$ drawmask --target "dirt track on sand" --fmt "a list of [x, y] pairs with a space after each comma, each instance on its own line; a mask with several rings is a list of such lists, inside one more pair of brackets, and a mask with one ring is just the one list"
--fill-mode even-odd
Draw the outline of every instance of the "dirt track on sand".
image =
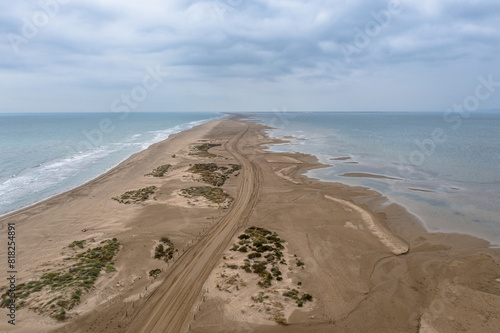
[[176, 262], [171, 271], [162, 284], [152, 295], [126, 328], [126, 332], [163, 332], [167, 329], [172, 332], [179, 332], [186, 329], [192, 313], [192, 309], [201, 292], [201, 289], [207, 278], [238, 229], [250, 215], [257, 200], [260, 186], [259, 173], [256, 165], [248, 160], [238, 149], [238, 141], [248, 132], [248, 126], [244, 131], [225, 145], [226, 150], [243, 166], [237, 196], [229, 212], [223, 219], [204, 235], [196, 245], [191, 248]]

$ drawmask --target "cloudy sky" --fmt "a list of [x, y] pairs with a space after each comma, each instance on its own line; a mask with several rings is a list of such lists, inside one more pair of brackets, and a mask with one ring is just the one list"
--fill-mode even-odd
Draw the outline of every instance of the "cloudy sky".
[[108, 112], [127, 105], [138, 111], [270, 111], [274, 110], [339, 111], [404, 110], [443, 111], [475, 94], [481, 77], [494, 82], [491, 94], [480, 100], [480, 109], [500, 109], [500, 2], [496, 0], [245, 0], [47, 0], [35, 1], [0, 1], [0, 112], [65, 112], [73, 111]]

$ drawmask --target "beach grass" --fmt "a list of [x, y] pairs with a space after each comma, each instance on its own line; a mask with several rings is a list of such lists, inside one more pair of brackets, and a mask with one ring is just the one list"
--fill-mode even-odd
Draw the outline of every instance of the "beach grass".
[[112, 199], [120, 203], [126, 204], [137, 203], [143, 202], [149, 199], [150, 195], [154, 194], [158, 187], [154, 186], [150, 186], [148, 187], [136, 190], [126, 192], [120, 196], [114, 197]]
[[242, 168], [237, 164], [230, 164], [229, 167], [223, 166], [219, 166], [215, 163], [199, 163], [194, 165], [190, 167], [189, 171], [201, 175], [201, 180], [214, 186], [223, 186], [229, 175]]
[[171, 166], [170, 164], [167, 164], [159, 166], [153, 170], [152, 171], [152, 172], [145, 175], [145, 176], [162, 177], [163, 177], [166, 172], [171, 168]]
[[202, 144], [193, 146], [193, 151], [192, 151], [188, 154], [192, 155], [196, 155], [196, 156], [212, 158], [216, 157], [218, 156], [214, 154], [209, 152], [209, 148], [210, 149], [214, 147], [221, 146], [221, 144], [216, 144], [204, 143]]
[[165, 237], [161, 237], [160, 242], [155, 248], [154, 258], [163, 260], [167, 262], [172, 259], [176, 250], [175, 246], [174, 245], [168, 237], [164, 236]]
[[[38, 279], [17, 285], [14, 300], [17, 308], [21, 308], [27, 304], [32, 309], [42, 313], [46, 313], [58, 320], [62, 320], [66, 319], [66, 311], [69, 311], [79, 304], [82, 295], [93, 287], [97, 279], [104, 270], [107, 273], [116, 271], [113, 265], [113, 259], [119, 250], [120, 243], [115, 237], [111, 240], [106, 240], [101, 242], [99, 246], [89, 249], [72, 257], [68, 257], [63, 260], [68, 261], [77, 261], [74, 264], [64, 269], [45, 273]], [[2, 295], [1, 307], [9, 307], [11, 300], [7, 292]], [[85, 241], [73, 241], [67, 248], [84, 247]], [[38, 296], [50, 294], [52, 298], [47, 302], [39, 301], [44, 298]]]
[[181, 190], [181, 195], [190, 198], [199, 197], [201, 196], [214, 203], [221, 204], [227, 202], [228, 207], [234, 199], [228, 194], [221, 189], [215, 187], [205, 186], [203, 187], [192, 187], [186, 188]]

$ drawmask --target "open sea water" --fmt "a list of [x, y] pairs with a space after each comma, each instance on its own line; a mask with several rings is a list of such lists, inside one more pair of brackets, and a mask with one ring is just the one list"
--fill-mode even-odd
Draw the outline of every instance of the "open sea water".
[[[320, 180], [368, 187], [380, 192], [392, 201], [403, 205], [412, 213], [419, 217], [428, 230], [438, 232], [453, 232], [466, 233], [486, 239], [495, 245], [500, 245], [500, 112], [477, 112], [466, 115], [420, 112], [400, 113], [385, 112], [276, 113], [253, 113], [251, 118], [263, 124], [276, 128], [269, 133], [274, 137], [295, 136], [291, 144], [273, 145], [272, 151], [309, 153], [317, 156], [322, 163], [332, 165], [327, 168], [309, 171], [307, 175]], [[341, 176], [346, 173], [367, 173], [387, 176], [395, 179], [353, 178]], [[333, 160], [340, 157], [350, 157], [349, 161]]]
[[76, 187], [104, 173], [129, 157], [133, 154], [145, 149], [154, 143], [167, 139], [169, 135], [185, 130], [209, 120], [223, 117], [220, 113], [197, 112], [185, 113], [131, 113], [127, 114], [105, 113], [0, 114], [0, 215], [25, 207]]

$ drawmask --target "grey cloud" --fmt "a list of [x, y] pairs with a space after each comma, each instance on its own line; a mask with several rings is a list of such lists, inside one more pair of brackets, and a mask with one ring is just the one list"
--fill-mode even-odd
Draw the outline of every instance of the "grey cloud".
[[[351, 103], [346, 94], [335, 95], [335, 88], [326, 94], [324, 84], [336, 87], [344, 82], [357, 82], [364, 76], [367, 84], [379, 84], [373, 73], [383, 70], [396, 80], [400, 80], [400, 70], [421, 68], [435, 73], [432, 77], [446, 74], [438, 65], [460, 69], [470, 61], [483, 72], [498, 73], [499, 29], [500, 4], [495, 1], [484, 1], [418, 0], [401, 0], [401, 13], [391, 16], [388, 24], [378, 24], [379, 32], [360, 48], [355, 39], [370, 25], [377, 21], [373, 14], [388, 10], [389, 1], [367, 1], [243, 0], [167, 1], [153, 0], [143, 3], [118, 1], [74, 0], [60, 7], [59, 12], [25, 45], [21, 45], [19, 54], [13, 53], [7, 37], [0, 41], [0, 71], [31, 78], [48, 77], [69, 89], [101, 89], [103, 97], [132, 85], [139, 79], [146, 66], [158, 64], [171, 70], [170, 82], [176, 82], [176, 92], [184, 89], [194, 95], [202, 93], [203, 85], [210, 85], [210, 91], [226, 91], [231, 82], [248, 84], [248, 100], [255, 100], [262, 90], [259, 81], [275, 87], [276, 101], [289, 97], [289, 89], [318, 90], [310, 93], [325, 99], [317, 104], [320, 110], [330, 103], [334, 109], [336, 99], [344, 106]], [[41, 8], [27, 0], [0, 4], [0, 34], [21, 33], [23, 17], [28, 17]], [[349, 45], [358, 49], [347, 62], [343, 50]], [[363, 83], [358, 92], [370, 97]], [[0, 87], [16, 90], [4, 81]], [[376, 104], [375, 108], [384, 109], [391, 105]], [[459, 82], [455, 88], [447, 85], [446, 89], [459, 89]], [[352, 104], [354, 110], [360, 107], [357, 102]], [[429, 78], [421, 77], [422, 85]], [[434, 102], [426, 108], [437, 107]], [[228, 108], [237, 109], [232, 103]], [[398, 82], [403, 87], [407, 82]], [[220, 106], [221, 100], [213, 104]], [[439, 100], [437, 96], [429, 101]]]

